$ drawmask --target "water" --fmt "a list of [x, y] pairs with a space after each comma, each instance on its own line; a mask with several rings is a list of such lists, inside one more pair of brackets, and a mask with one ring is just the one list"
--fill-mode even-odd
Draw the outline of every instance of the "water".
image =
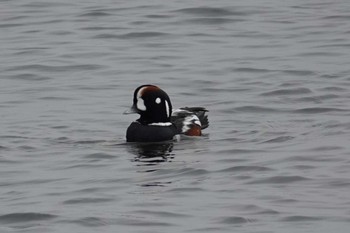
[[[348, 232], [350, 225], [350, 162], [349, 157], [350, 117], [349, 18], [350, 3], [345, 1], [146, 1], [45, 1], [20, 0], [16, 1], [1, 1], [0, 20], [0, 117], [0, 232], [280, 232]], [[179, 142], [149, 146], [125, 144], [125, 129], [137, 116], [121, 114], [131, 105], [133, 92], [136, 87], [147, 83], [157, 84], [170, 95], [174, 107], [191, 106], [203, 106], [209, 109], [210, 126], [201, 138], [183, 139]]]

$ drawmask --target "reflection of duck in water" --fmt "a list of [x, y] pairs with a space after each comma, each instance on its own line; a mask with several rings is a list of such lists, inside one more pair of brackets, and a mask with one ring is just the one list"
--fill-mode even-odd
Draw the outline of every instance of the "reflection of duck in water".
[[137, 120], [131, 123], [127, 130], [126, 136], [127, 142], [157, 142], [171, 140], [173, 139], [175, 135], [182, 134], [190, 136], [201, 136], [203, 129], [207, 128], [209, 124], [207, 115], [206, 114], [207, 110], [201, 107], [181, 108], [172, 112], [172, 105], [169, 96], [163, 90], [156, 86], [152, 85], [142, 85], [136, 89], [134, 93], [133, 104], [130, 110], [124, 113], [136, 113], [140, 114], [140, 118]]
[[135, 160], [136, 161], [144, 162], [148, 164], [170, 161], [168, 160], [173, 158], [172, 150], [173, 148], [173, 143], [171, 142], [163, 142], [161, 143], [138, 143], [132, 144], [132, 147], [129, 147], [129, 152], [136, 155]]

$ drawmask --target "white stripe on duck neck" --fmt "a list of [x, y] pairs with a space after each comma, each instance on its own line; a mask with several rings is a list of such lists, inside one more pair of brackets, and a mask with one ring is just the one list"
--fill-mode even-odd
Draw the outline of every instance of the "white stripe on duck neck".
[[170, 126], [173, 124], [170, 122], [159, 122], [155, 123], [151, 123], [147, 125], [156, 126]]

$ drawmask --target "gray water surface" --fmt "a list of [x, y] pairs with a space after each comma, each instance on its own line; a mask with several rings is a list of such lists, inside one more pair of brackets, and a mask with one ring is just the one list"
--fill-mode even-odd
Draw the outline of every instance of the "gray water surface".
[[[350, 226], [350, 103], [350, 20], [350, 1], [279, 1], [275, 0], [253, 1], [106, 1], [46, 1], [18, 0], [0, 2], [0, 232], [258, 232], [349, 232]], [[154, 145], [126, 144], [124, 131], [137, 115], [121, 115], [131, 105], [133, 92], [136, 87], [148, 83], [157, 84], [168, 93], [174, 107], [201, 106], [209, 109], [210, 126], [201, 138], [184, 138], [180, 141]]]

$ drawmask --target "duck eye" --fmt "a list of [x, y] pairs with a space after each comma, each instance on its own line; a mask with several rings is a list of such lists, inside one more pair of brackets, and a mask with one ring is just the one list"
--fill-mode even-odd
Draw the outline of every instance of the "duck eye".
[[158, 105], [159, 104], [161, 103], [161, 99], [159, 97], [155, 99], [155, 101]]

